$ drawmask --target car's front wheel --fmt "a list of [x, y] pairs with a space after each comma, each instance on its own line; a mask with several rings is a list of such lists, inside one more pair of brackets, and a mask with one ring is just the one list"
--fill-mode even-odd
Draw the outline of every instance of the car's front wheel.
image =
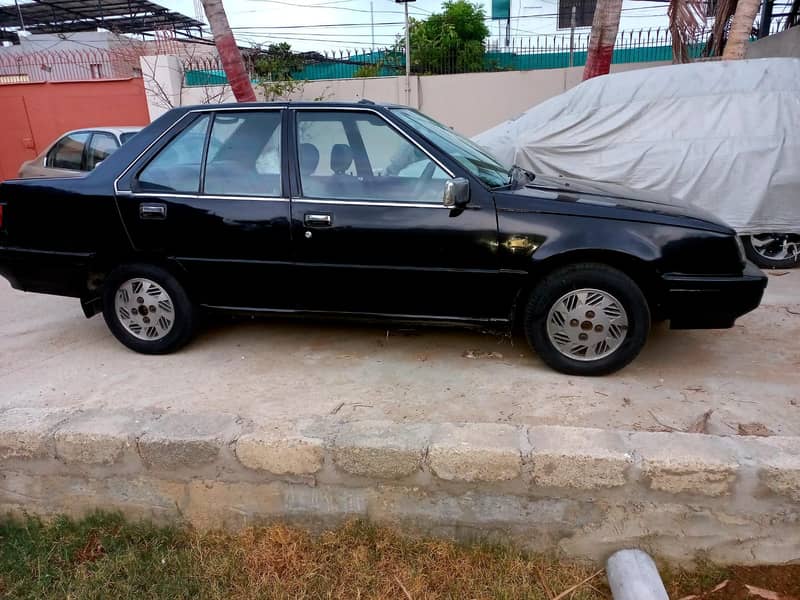
[[131, 264], [118, 267], [108, 275], [104, 284], [103, 307], [104, 318], [113, 335], [128, 348], [144, 354], [164, 354], [176, 350], [189, 341], [195, 330], [196, 310], [180, 282], [165, 269], [150, 264]]
[[563, 373], [588, 376], [609, 374], [626, 366], [639, 354], [647, 338], [651, 321], [648, 303], [641, 290], [633, 280], [621, 271], [602, 264], [582, 263], [562, 268], [548, 275], [532, 291], [525, 308], [524, 325], [527, 338], [532, 347], [549, 366]]

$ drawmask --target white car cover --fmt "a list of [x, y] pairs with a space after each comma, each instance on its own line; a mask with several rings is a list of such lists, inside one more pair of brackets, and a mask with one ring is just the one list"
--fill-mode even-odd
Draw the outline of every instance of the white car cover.
[[708, 210], [742, 233], [800, 233], [800, 58], [771, 58], [751, 60], [708, 62], [643, 69], [594, 78], [473, 138], [508, 166], [515, 164], [537, 173], [617, 183], [632, 188], [661, 192], [677, 205], [692, 204]]

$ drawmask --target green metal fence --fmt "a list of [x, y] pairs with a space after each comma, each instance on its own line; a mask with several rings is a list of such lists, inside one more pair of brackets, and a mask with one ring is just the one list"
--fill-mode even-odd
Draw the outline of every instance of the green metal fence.
[[[586, 60], [590, 34], [586, 33], [573, 36], [561, 34], [509, 40], [508, 44], [489, 43], [476, 53], [470, 48], [469, 60], [464, 61], [465, 51], [458, 47], [440, 48], [423, 56], [412, 56], [412, 74], [427, 75], [473, 72], [515, 71], [583, 66]], [[403, 52], [395, 48], [376, 50], [361, 50], [312, 53], [301, 69], [292, 73], [294, 80], [311, 80], [393, 76], [405, 74], [405, 57]], [[611, 61], [615, 64], [672, 60], [672, 45], [669, 31], [665, 29], [651, 29], [619, 33]], [[225, 75], [217, 59], [212, 57], [187, 62], [184, 66], [186, 86], [226, 84]], [[689, 53], [694, 58], [701, 57], [709, 32], [703, 31], [697, 35], [695, 42], [689, 45]], [[246, 64], [254, 81], [258, 81], [253, 60], [246, 57]]]

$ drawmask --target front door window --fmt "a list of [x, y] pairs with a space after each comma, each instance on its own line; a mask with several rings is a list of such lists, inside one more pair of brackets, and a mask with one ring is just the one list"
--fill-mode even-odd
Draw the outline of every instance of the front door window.
[[379, 115], [371, 112], [349, 111], [298, 111], [297, 119], [298, 135], [298, 157], [302, 188], [304, 197], [334, 200], [358, 200], [382, 202], [441, 203], [444, 183], [449, 176], [420, 149]]

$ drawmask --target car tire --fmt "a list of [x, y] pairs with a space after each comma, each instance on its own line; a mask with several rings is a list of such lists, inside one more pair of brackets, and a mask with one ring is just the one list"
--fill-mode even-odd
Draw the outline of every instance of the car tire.
[[549, 274], [533, 289], [525, 306], [523, 320], [525, 333], [529, 343], [546, 364], [558, 371], [569, 375], [597, 376], [613, 373], [628, 365], [640, 352], [646, 341], [652, 321], [647, 301], [639, 286], [627, 274], [606, 265], [594, 263], [580, 263], [561, 268]]
[[[746, 257], [761, 268], [784, 269], [800, 266], [800, 234], [784, 234], [768, 233], [741, 237], [744, 248]], [[771, 256], [771, 254], [782, 256], [781, 258]]]
[[107, 325], [114, 336], [123, 344], [134, 351], [145, 354], [164, 354], [172, 352], [185, 345], [192, 337], [196, 327], [197, 311], [184, 288], [172, 274], [160, 267], [148, 264], [128, 264], [117, 267], [109, 274], [104, 284], [103, 297], [103, 314]]

